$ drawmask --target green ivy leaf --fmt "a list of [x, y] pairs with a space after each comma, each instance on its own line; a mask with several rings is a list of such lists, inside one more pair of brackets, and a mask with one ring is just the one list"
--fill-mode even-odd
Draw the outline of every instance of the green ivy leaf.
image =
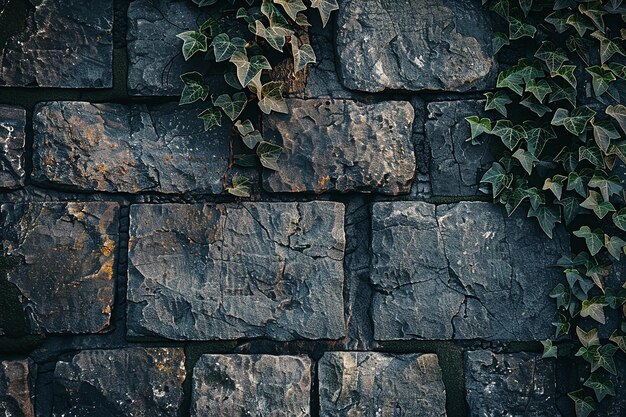
[[239, 52], [245, 54], [246, 40], [239, 38], [234, 38], [231, 40], [227, 33], [221, 33], [212, 39], [211, 45], [214, 50], [214, 54], [216, 62], [220, 62], [229, 60], [235, 52]]
[[576, 171], [573, 171], [568, 174], [567, 186], [566, 190], [569, 191], [575, 190], [577, 193], [583, 197], [587, 196], [586, 184], [589, 179], [582, 176]]
[[557, 33], [561, 33], [565, 32], [568, 28], [567, 22], [567, 18], [562, 12], [558, 10], [546, 16], [545, 21], [553, 25]]
[[576, 217], [580, 212], [580, 201], [575, 197], [569, 197], [563, 198], [556, 203], [559, 204], [563, 207], [563, 214], [566, 225], [569, 225]]
[[575, 407], [576, 417], [588, 417], [591, 412], [595, 411], [596, 407], [594, 400], [589, 396], [585, 395], [585, 391], [581, 389], [567, 394], [574, 401]]
[[559, 200], [561, 199], [563, 187], [563, 183], [566, 179], [566, 177], [562, 175], [555, 175], [551, 178], [546, 178], [542, 190], [551, 190], [555, 197]]
[[611, 140], [617, 139], [621, 138], [619, 133], [612, 122], [608, 120], [602, 120], [596, 121], [595, 118], [590, 121], [593, 127], [594, 138], [598, 146], [604, 153], [608, 153], [611, 142]]
[[577, 85], [577, 80], [575, 76], [576, 65], [562, 65], [560, 69], [551, 73], [551, 77], [560, 77], [564, 79], [571, 86], [575, 89]]
[[587, 160], [595, 166], [599, 168], [603, 168], [604, 163], [600, 149], [594, 146], [589, 147], [581, 146], [579, 149], [579, 161]]
[[494, 93], [489, 92], [484, 94], [486, 101], [485, 110], [496, 110], [505, 117], [507, 117], [507, 112], [506, 105], [511, 103], [512, 101], [508, 95], [503, 91], [498, 91]]
[[333, 11], [339, 9], [339, 7], [336, 0], [311, 0], [311, 7], [318, 9], [322, 20], [323, 26], [324, 27], [326, 26]]
[[235, 176], [232, 181], [232, 186], [226, 189], [230, 194], [239, 197], [243, 197], [245, 198], [250, 197], [251, 188], [253, 183], [247, 178], [243, 176]]
[[533, 4], [533, 0], [519, 0], [520, 7], [522, 10], [524, 14], [524, 16], [528, 16], [528, 14], [531, 9]]
[[536, 52], [534, 56], [544, 62], [551, 73], [558, 71], [561, 67], [568, 59], [567, 55], [563, 49], [555, 47], [553, 43], [548, 41], [544, 41]]
[[255, 131], [255, 129], [251, 121], [249, 119], [244, 121], [243, 122], [239, 120], [236, 121], [235, 126], [237, 129], [240, 135], [243, 136], [247, 135]]
[[270, 82], [263, 85], [260, 92], [258, 95], [259, 101], [258, 105], [262, 112], [266, 114], [270, 114], [273, 111], [281, 113], [287, 113], [288, 111], [287, 105], [282, 95], [282, 90], [283, 82]]
[[491, 124], [491, 120], [487, 118], [482, 118], [482, 119], [477, 116], [465, 117], [465, 120], [469, 123], [471, 132], [471, 138], [469, 139], [474, 139], [480, 135], [484, 133], [490, 133], [492, 129]]
[[622, 191], [623, 187], [620, 178], [616, 176], [612, 176], [608, 178], [606, 178], [597, 172], [592, 177], [588, 184], [590, 188], [591, 187], [600, 189], [602, 197], [605, 201], [609, 201], [610, 195], [617, 194]]
[[535, 163], [540, 161], [532, 154], [525, 150], [520, 148], [513, 155], [513, 157], [520, 161], [522, 166], [529, 175], [532, 173], [532, 170]]
[[616, 53], [624, 56], [626, 55], [624, 51], [619, 44], [615, 42], [609, 38], [605, 37], [600, 31], [595, 31], [590, 35], [600, 42], [600, 55], [601, 63], [604, 64]]
[[579, 156], [575, 153], [570, 151], [568, 147], [563, 147], [562, 149], [553, 160], [556, 162], [561, 162], [563, 166], [566, 171], [571, 172], [575, 170], [579, 161]]
[[606, 92], [609, 88], [610, 83], [616, 80], [616, 79], [613, 73], [605, 70], [598, 66], [593, 66], [591, 67], [587, 67], [586, 70], [592, 77], [592, 84], [595, 95], [599, 97]]
[[566, 41], [566, 45], [569, 50], [577, 53], [579, 57], [583, 60], [586, 65], [589, 65], [591, 58], [591, 54], [593, 46], [593, 42], [591, 40], [583, 38], [577, 35], [569, 37]]
[[298, 13], [295, 21], [298, 26], [303, 27], [308, 27], [312, 26], [309, 22], [307, 16], [303, 13]]
[[242, 139], [245, 145], [250, 149], [254, 149], [254, 147], [258, 144], [263, 141], [263, 138], [261, 134], [258, 130], [254, 130], [254, 131], [242, 137]]
[[588, 122], [595, 116], [596, 112], [586, 106], [575, 108], [570, 114], [566, 109], [561, 108], [557, 109], [551, 122], [552, 125], [565, 127], [571, 134], [579, 135], [584, 132]]
[[[618, 349], [615, 345], [609, 344], [603, 346], [595, 353], [592, 365], [591, 372], [595, 372], [598, 368], [604, 368], [612, 374], [616, 375], [617, 371], [613, 357], [615, 353]], [[585, 301], [583, 301], [583, 309], [585, 305]], [[582, 315], [582, 309], [581, 311], [581, 317]], [[592, 315], [591, 317], [595, 319]]]
[[[601, 219], [605, 217], [609, 212], [614, 212], [616, 211], [613, 205], [609, 201], [605, 201], [600, 194], [593, 190], [589, 190], [587, 199], [580, 204], [581, 207], [591, 210], [595, 213], [597, 217]], [[595, 256], [595, 253], [591, 254]]]
[[583, 385], [590, 388], [594, 390], [598, 402], [601, 402], [605, 397], [607, 395], [615, 396], [615, 390], [613, 382], [609, 380], [602, 378], [597, 374], [594, 373], [585, 381]]
[[626, 133], [626, 106], [621, 104], [616, 105], [611, 105], [607, 107], [605, 111], [607, 115], [612, 117], [617, 120], [622, 130]]
[[527, 128], [526, 127], [527, 137], [526, 139], [528, 151], [536, 157], [538, 158], [543, 151], [546, 143], [551, 140], [556, 139], [556, 136], [551, 126], [547, 128], [541, 127], [531, 127]]
[[239, 92], [240, 93], [235, 93], [232, 97], [227, 94], [223, 94], [218, 97], [213, 103], [215, 106], [220, 107], [229, 118], [233, 121], [238, 118], [241, 113], [245, 107], [247, 103], [247, 98], [245, 93]]
[[531, 207], [535, 210], [537, 210], [541, 205], [545, 204], [545, 198], [543, 194], [540, 190], [535, 187], [532, 187], [525, 190], [524, 191], [525, 193], [528, 197], [531, 204]]
[[626, 336], [621, 336], [617, 335], [617, 331], [614, 331], [610, 337], [609, 340], [616, 344], [625, 354], [626, 352]]
[[290, 36], [294, 33], [291, 31], [287, 31], [281, 27], [266, 27], [260, 20], [256, 20], [253, 33], [257, 36], [265, 39], [270, 46], [280, 52], [283, 52], [283, 49], [286, 42], [286, 36]]
[[584, 238], [587, 246], [592, 256], [594, 256], [602, 249], [603, 245], [603, 234], [601, 230], [597, 229], [593, 231], [587, 226], [582, 226], [578, 231], [574, 231], [573, 234], [578, 237]]
[[579, 10], [583, 15], [587, 16], [600, 31], [604, 33], [605, 31], [605, 25], [603, 17], [607, 13], [602, 10], [597, 8], [592, 5], [579, 4]]
[[610, 63], [603, 65], [603, 67], [602, 68], [606, 70], [610, 70], [617, 78], [626, 79], [626, 65], [624, 65], [616, 63]]
[[300, 46], [298, 46], [298, 40], [295, 36], [291, 36], [291, 41], [294, 63], [294, 72], [296, 73], [304, 69], [308, 64], [312, 64], [316, 63], [316, 56], [314, 50], [310, 44], [303, 44]]
[[493, 194], [494, 199], [500, 195], [503, 191], [511, 186], [513, 179], [512, 174], [508, 174], [502, 166], [502, 165], [496, 162], [492, 166], [483, 176], [480, 183], [487, 183], [492, 184]]
[[237, 51], [231, 56], [230, 61], [237, 67], [237, 76], [238, 80], [243, 87], [247, 87], [256, 77], [260, 75], [263, 70], [271, 70], [272, 68], [266, 57], [262, 55], [258, 55], [252, 56], [249, 61], [247, 55], [248, 54]]
[[542, 229], [551, 240], [553, 236], [552, 232], [556, 224], [561, 222], [561, 217], [559, 209], [557, 206], [541, 206], [536, 209], [532, 207], [529, 209], [527, 217], [534, 217], [538, 219], [539, 224]]
[[490, 10], [491, 10], [503, 17], [504, 19], [508, 21], [510, 13], [510, 8], [509, 1], [507, 0], [496, 0], [492, 2], [491, 3]]
[[518, 125], [513, 125], [512, 121], [506, 120], [498, 120], [492, 130], [492, 134], [499, 137], [508, 149], [513, 150], [517, 146], [519, 142], [527, 137], [526, 131], [522, 126]]
[[510, 42], [507, 35], [501, 32], [496, 32], [492, 40], [493, 54], [497, 54], [502, 47], [510, 44]]
[[514, 40], [519, 39], [526, 36], [532, 38], [533, 38], [537, 30], [535, 26], [521, 21], [509, 15], [509, 39]]
[[549, 294], [549, 298], [554, 298], [557, 306], [557, 308], [567, 308], [570, 302], [571, 294], [569, 290], [561, 283], [558, 283]]
[[543, 117], [546, 113], [553, 112], [550, 108], [538, 102], [534, 99], [532, 95], [523, 100], [518, 104], [525, 106], [536, 114], [540, 117]]
[[509, 216], [513, 214], [525, 199], [529, 197], [526, 189], [522, 188], [515, 188], [503, 191], [500, 197], [500, 201], [504, 203], [507, 214]]
[[277, 4], [281, 5], [284, 9], [288, 16], [295, 21], [299, 12], [307, 11], [307, 6], [300, 0], [272, 0]]
[[589, 348], [593, 346], [600, 346], [600, 341], [598, 335], [598, 329], [596, 328], [591, 329], [589, 332], [585, 332], [584, 330], [579, 327], [576, 327], [576, 333], [580, 342], [585, 348]]
[[605, 245], [610, 255], [618, 261], [620, 260], [620, 256], [623, 251], [624, 246], [626, 246], [626, 242], [620, 238], [616, 236], [610, 237], [607, 235], [605, 235]]
[[541, 342], [543, 346], [543, 350], [542, 359], [551, 358], [557, 358], [558, 356], [558, 348], [552, 344], [552, 340], [548, 339], [547, 340], [541, 341]]
[[273, 170], [278, 171], [279, 169], [277, 162], [282, 152], [282, 147], [276, 145], [269, 142], [264, 141], [259, 144], [257, 150], [257, 154], [261, 163], [263, 167]]
[[550, 93], [553, 92], [549, 84], [546, 80], [542, 79], [538, 81], [531, 80], [527, 83], [525, 91], [532, 93], [539, 102], [543, 102], [544, 98]]
[[573, 14], [568, 17], [566, 23], [571, 26], [575, 28], [579, 36], [583, 37], [587, 30], [593, 30], [594, 26], [581, 16], [577, 14]]
[[208, 39], [203, 33], [194, 31], [187, 31], [176, 35], [179, 39], [183, 40], [182, 52], [185, 60], [189, 60], [197, 51], [206, 52], [208, 47], [207, 46]]
[[208, 131], [216, 127], [221, 126], [222, 115], [220, 111], [212, 107], [210, 107], [201, 112], [197, 117], [203, 120], [204, 126], [204, 131]]
[[209, 87], [205, 83], [203, 77], [200, 73], [194, 71], [182, 74], [180, 77], [184, 84], [184, 86], [179, 103], [181, 105], [189, 104], [199, 100], [205, 100], [209, 93]]
[[626, 208], [622, 208], [617, 212], [612, 215], [612, 219], [614, 224], [620, 229], [624, 231], [626, 231]]
[[555, 82], [556, 81], [548, 80], [549, 84], [553, 92], [550, 94], [549, 103], [551, 103], [563, 100], [567, 100], [574, 108], [576, 105], [576, 89], [569, 85], [565, 84], [559, 80]]

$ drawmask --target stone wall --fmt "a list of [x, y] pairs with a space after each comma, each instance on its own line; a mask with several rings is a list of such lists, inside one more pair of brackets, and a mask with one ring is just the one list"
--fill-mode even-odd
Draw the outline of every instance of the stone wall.
[[[344, 0], [329, 29], [312, 28], [309, 34], [319, 60], [304, 80], [290, 84], [288, 114], [263, 119], [264, 135], [284, 147], [277, 172], [248, 169], [246, 175], [254, 179], [253, 197], [243, 202], [225, 193], [231, 177], [230, 126], [205, 134], [195, 108], [177, 107], [178, 76], [185, 68], [175, 34], [198, 24], [198, 9], [184, 0], [0, 0], [0, 286], [0, 414], [10, 417], [213, 416], [329, 417], [502, 416], [570, 416], [574, 412], [565, 394], [575, 377], [569, 364], [540, 359], [540, 340], [552, 337], [553, 302], [547, 295], [562, 274], [551, 266], [570, 245], [562, 229], [549, 241], [534, 223], [519, 215], [509, 216], [479, 193], [479, 178], [493, 158], [488, 145], [471, 145], [464, 117], [482, 112], [482, 91], [492, 88], [498, 63], [493, 60], [491, 22], [477, 0]], [[597, 414], [607, 416], [624, 405], [619, 396]]]

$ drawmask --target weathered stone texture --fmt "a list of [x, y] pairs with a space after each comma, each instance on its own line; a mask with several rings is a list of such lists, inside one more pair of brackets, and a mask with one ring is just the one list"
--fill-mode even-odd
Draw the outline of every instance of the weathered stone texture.
[[385, 102], [377, 104], [364, 104], [347, 100], [305, 100], [293, 99], [288, 101], [290, 111], [288, 115], [273, 115], [264, 122], [265, 137], [283, 146], [284, 150], [278, 162], [279, 171], [264, 172], [264, 187], [271, 192], [314, 192], [337, 191], [341, 192], [358, 191], [394, 194], [409, 192], [412, 180], [415, 174], [415, 158], [411, 135], [414, 112], [409, 102]]
[[372, 267], [372, 282], [376, 293], [373, 300], [372, 311], [376, 340], [415, 339], [480, 339], [505, 341], [546, 339], [553, 334], [553, 328], [545, 318], [553, 315], [554, 304], [547, 294], [562, 277], [558, 269], [550, 268], [569, 248], [562, 229], [557, 229], [554, 240], [547, 239], [536, 224], [518, 213], [508, 218], [502, 209], [489, 203], [470, 202], [438, 206], [417, 202], [376, 203], [373, 208]]
[[428, 119], [425, 125], [425, 132], [426, 150], [430, 152], [429, 171], [432, 194], [436, 196], [470, 196], [480, 194], [478, 189], [483, 173], [490, 167], [493, 160], [487, 141], [480, 144], [473, 144], [466, 140], [471, 137], [469, 124], [465, 121], [465, 117], [483, 114], [484, 101], [474, 100], [457, 101], [429, 103], [428, 108]]
[[9, 86], [27, 86], [73, 88], [112, 88], [112, 61], [113, 51], [112, 36], [113, 14], [113, 0], [86, 1], [82, 0], [41, 0], [34, 3], [34, 10], [28, 14], [24, 31], [9, 38], [3, 52], [0, 56], [0, 85]]
[[0, 105], [0, 188], [11, 189], [18, 188], [24, 185], [25, 177], [24, 157], [26, 114], [24, 109], [19, 107]]
[[128, 300], [128, 329], [131, 336], [155, 335], [178, 340], [203, 340], [266, 337], [278, 340], [309, 339], [337, 339], [344, 335], [343, 310], [343, 261], [345, 241], [343, 227], [343, 204], [328, 202], [306, 203], [244, 203], [240, 205], [136, 205], [131, 207]]
[[467, 392], [467, 402], [469, 406], [469, 415], [473, 417], [496, 416], [524, 416], [533, 417], [556, 416], [560, 415], [556, 408], [555, 401], [555, 371], [553, 362], [540, 359], [540, 355], [526, 353], [504, 354], [496, 354], [484, 350], [465, 352], [465, 385]]
[[35, 417], [31, 393], [32, 386], [31, 381], [31, 373], [34, 369], [34, 363], [28, 360], [0, 361], [0, 415], [7, 417]]
[[257, 355], [203, 355], [194, 369], [191, 417], [234, 417], [257, 416], [286, 417], [310, 417], [311, 363], [309, 357]]
[[34, 117], [34, 160], [33, 181], [44, 184], [48, 183], [83, 191], [125, 192], [130, 193], [148, 192], [173, 193], [224, 193], [224, 176], [228, 169], [229, 148], [227, 127], [204, 133], [202, 121], [197, 118], [198, 109], [178, 107], [175, 103], [154, 106], [110, 104], [94, 104], [82, 102], [48, 102], [37, 107]]
[[446, 417], [446, 395], [441, 372], [436, 354], [391, 355], [371, 352], [330, 352], [325, 354], [319, 363], [320, 395], [320, 417], [376, 417], [380, 416], [407, 417], [425, 416], [434, 417]]
[[194, 30], [202, 23], [199, 19], [199, 8], [191, 2], [185, 1], [157, 0], [136, 0], [131, 2], [128, 11], [128, 18], [129, 28], [127, 38], [129, 66], [128, 75], [128, 90], [131, 95], [180, 95], [183, 87], [179, 75], [189, 71], [189, 64], [185, 64], [181, 51], [182, 41], [175, 36], [187, 30]]
[[22, 294], [22, 302], [30, 333], [94, 333], [106, 330], [110, 322], [114, 288], [114, 276], [118, 237], [118, 204], [101, 202], [83, 203], [66, 203], [40, 203], [4, 204], [0, 206], [0, 241], [1, 255], [19, 259], [18, 265], [7, 273], [8, 281], [16, 286]]
[[130, 348], [118, 350], [101, 350], [83, 351], [74, 356], [69, 362], [58, 362], [54, 374], [54, 406], [53, 417], [124, 417], [129, 416], [178, 417], [183, 397], [182, 385], [185, 379], [184, 354], [182, 349], [168, 348]]
[[482, 9], [480, 2], [472, 0], [409, 0], [405, 1], [389, 0], [344, 0], [341, 5], [338, 16], [336, 40], [341, 73], [345, 87], [368, 92], [378, 92], [386, 89], [463, 91], [474, 88], [481, 89], [490, 86], [496, 66], [493, 57], [492, 43], [493, 34], [486, 10]]

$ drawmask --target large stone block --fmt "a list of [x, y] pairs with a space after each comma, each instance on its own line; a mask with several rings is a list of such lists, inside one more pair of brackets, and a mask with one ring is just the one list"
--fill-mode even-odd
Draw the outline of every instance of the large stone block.
[[386, 89], [399, 90], [432, 90], [463, 91], [475, 88], [482, 89], [490, 86], [495, 67], [492, 45], [493, 33], [486, 8], [481, 8], [481, 3], [473, 0], [344, 0], [341, 5], [338, 17], [336, 37], [341, 76], [346, 87], [367, 92], [378, 92]]
[[146, 416], [155, 417], [179, 417], [183, 398], [183, 383], [185, 379], [185, 357], [182, 349], [170, 348], [130, 348], [117, 350], [103, 350], [81, 351], [68, 362], [62, 361], [57, 363], [54, 375], [54, 404], [53, 417], [71, 416], [76, 417]]
[[467, 392], [467, 402], [469, 406], [469, 416], [473, 417], [494, 416], [527, 416], [532, 417], [555, 416], [560, 416], [555, 404], [555, 370], [553, 362], [540, 359], [540, 355], [527, 353], [503, 354], [497, 354], [484, 350], [465, 352], [465, 385]]
[[16, 265], [8, 271], [7, 279], [20, 290], [29, 333], [94, 333], [106, 330], [109, 326], [113, 301], [115, 268], [118, 242], [118, 205], [114, 203], [95, 202], [85, 203], [72, 202], [68, 203], [40, 203], [4, 204], [0, 206], [0, 255], [16, 259]]
[[9, 361], [0, 361], [0, 414], [7, 417], [35, 417], [34, 408], [32, 400], [32, 381], [31, 372], [34, 371], [34, 363], [28, 360], [13, 360]]
[[197, 118], [197, 109], [179, 107], [174, 103], [154, 106], [110, 104], [94, 104], [83, 102], [49, 102], [37, 106], [34, 117], [34, 158], [33, 181], [84, 191], [125, 192], [194, 193], [199, 194], [224, 192], [224, 178], [228, 169], [229, 147], [227, 127], [204, 133], [202, 121]]
[[23, 31], [9, 37], [0, 58], [0, 85], [6, 86], [33, 87], [87, 88], [112, 88], [112, 64], [113, 50], [112, 37], [113, 15], [113, 0], [86, 1], [82, 0], [40, 0], [32, 2], [34, 7], [28, 14]]
[[233, 417], [256, 416], [287, 417], [310, 417], [311, 363], [309, 357], [257, 355], [203, 355], [194, 368], [191, 417]]
[[345, 241], [343, 226], [344, 205], [328, 202], [305, 203], [244, 203], [240, 205], [136, 205], [131, 207], [128, 298], [128, 334], [132, 336], [158, 336], [179, 340], [203, 340], [263, 337], [279, 340], [308, 339], [338, 339], [344, 335], [343, 308], [343, 261]]
[[320, 417], [375, 417], [379, 416], [408, 417], [422, 416], [437, 417], [446, 417], [446, 395], [437, 356], [433, 354], [392, 355], [372, 352], [326, 352], [319, 363], [320, 395]]
[[376, 340], [433, 339], [480, 339], [506, 341], [542, 340], [551, 336], [553, 331], [550, 321], [544, 318], [554, 315], [554, 304], [547, 294], [562, 278], [560, 270], [551, 267], [565, 253], [570, 251], [563, 229], [557, 229], [554, 240], [549, 240], [534, 222], [518, 213], [509, 218], [501, 208], [488, 203], [465, 203], [438, 206], [417, 202], [376, 203], [373, 208], [372, 267], [372, 282], [375, 292], [372, 308]]
[[471, 136], [470, 129], [465, 117], [484, 114], [484, 100], [463, 100], [461, 101], [437, 102], [428, 104], [428, 118], [425, 124], [425, 133], [424, 138], [429, 155], [429, 172], [432, 194], [436, 196], [471, 196], [480, 194], [479, 187], [482, 176], [491, 165], [494, 159], [490, 152], [488, 140], [478, 144], [473, 144], [466, 140]]
[[264, 187], [270, 192], [315, 192], [336, 191], [343, 192], [358, 191], [394, 194], [409, 192], [412, 180], [415, 174], [415, 158], [411, 135], [414, 112], [409, 102], [384, 102], [376, 104], [364, 104], [348, 100], [305, 100], [293, 99], [288, 101], [290, 111], [288, 115], [274, 115], [267, 118], [264, 124], [265, 137], [285, 147], [278, 163], [279, 170], [264, 173]]
[[24, 109], [19, 107], [0, 105], [0, 189], [13, 189], [18, 188], [24, 185], [25, 177], [25, 160], [24, 156], [25, 138], [26, 113]]

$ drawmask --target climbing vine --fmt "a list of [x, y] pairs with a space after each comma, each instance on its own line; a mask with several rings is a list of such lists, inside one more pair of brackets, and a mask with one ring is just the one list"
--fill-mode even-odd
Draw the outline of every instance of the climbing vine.
[[[481, 182], [489, 185], [495, 201], [505, 206], [509, 215], [518, 210], [525, 210], [551, 239], [556, 223], [563, 223], [571, 235], [576, 254], [565, 254], [558, 264], [563, 269], [564, 279], [549, 295], [555, 299], [558, 310], [554, 323], [556, 331], [554, 340], [544, 340], [544, 358], [571, 355], [581, 358], [588, 363], [589, 374], [581, 388], [567, 394], [574, 401], [577, 417], [587, 417], [606, 396], [615, 396], [616, 360], [622, 360], [626, 349], [626, 282], [610, 287], [611, 266], [620, 260], [626, 251], [626, 207], [623, 181], [626, 173], [626, 93], [625, 41], [626, 37], [626, 6], [622, 0], [534, 0], [483, 0], [495, 15], [502, 31], [497, 33], [493, 41], [494, 50], [509, 64], [498, 74], [496, 90], [485, 94], [485, 109], [490, 117], [473, 116], [467, 118], [471, 131], [471, 139], [474, 143], [486, 135], [497, 138], [501, 151], [500, 157], [483, 176]], [[608, 340], [600, 338], [600, 330], [610, 326]], [[568, 354], [570, 336], [577, 346]]]
[[[293, 75], [306, 70], [308, 65], [317, 62], [313, 47], [306, 40], [306, 30], [310, 25], [306, 14], [310, 8], [318, 9], [324, 27], [328, 23], [331, 13], [339, 8], [336, 0], [311, 0], [309, 7], [301, 0], [192, 0], [206, 12], [206, 20], [196, 30], [183, 32], [176, 36], [182, 41], [182, 53], [185, 61], [197, 54], [202, 54], [204, 58], [198, 71], [184, 73], [180, 77], [184, 84], [179, 104], [184, 105], [208, 100], [208, 106], [197, 116], [204, 121], [205, 131], [222, 125], [223, 115], [227, 117], [247, 148], [254, 150], [262, 166], [274, 170], [278, 169], [277, 162], [282, 150], [279, 145], [263, 140], [259, 122], [261, 113], [288, 113], [288, 108], [283, 96], [284, 81], [271, 78], [271, 70], [285, 58], [284, 50], [287, 44], [291, 53], [293, 65]], [[241, 176], [233, 178], [232, 187], [227, 189], [231, 194], [242, 197], [249, 196], [251, 185], [250, 179]], [[256, 164], [254, 154], [235, 155], [235, 164], [249, 166]], [[206, 76], [215, 78], [216, 74], [223, 78], [222, 82], [210, 86]]]

